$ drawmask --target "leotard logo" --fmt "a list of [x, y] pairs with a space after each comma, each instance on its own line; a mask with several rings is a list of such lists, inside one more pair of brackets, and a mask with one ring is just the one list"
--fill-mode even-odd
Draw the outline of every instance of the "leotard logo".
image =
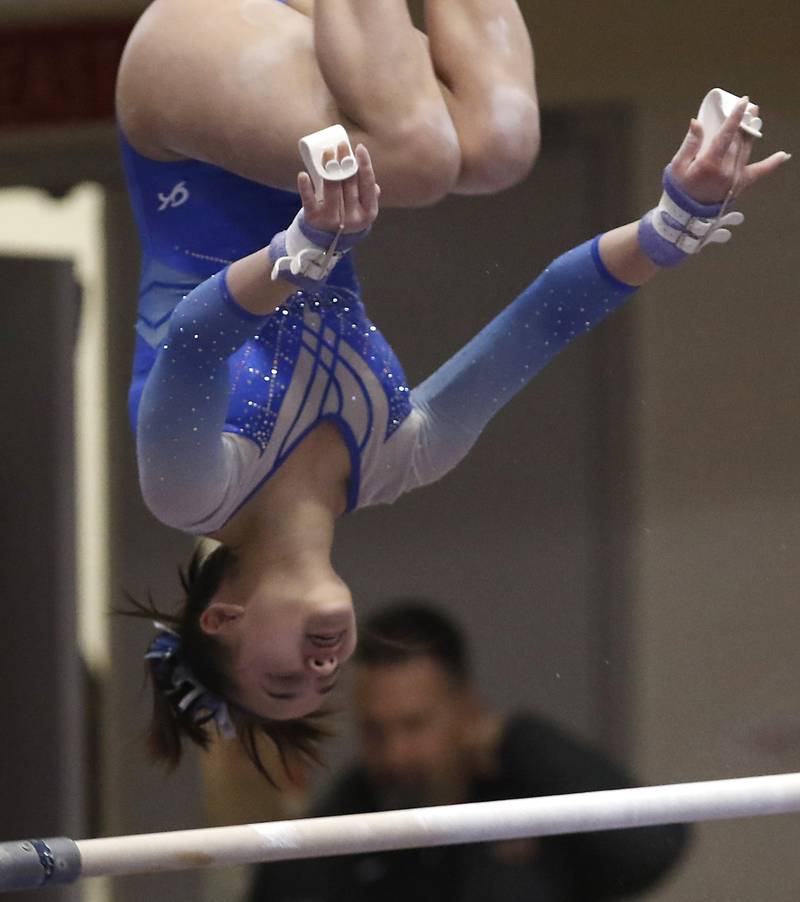
[[174, 186], [169, 194], [159, 193], [158, 200], [162, 203], [157, 212], [162, 212], [168, 208], [176, 208], [181, 206], [187, 202], [190, 197], [190, 193], [186, 186], [185, 182], [181, 181]]

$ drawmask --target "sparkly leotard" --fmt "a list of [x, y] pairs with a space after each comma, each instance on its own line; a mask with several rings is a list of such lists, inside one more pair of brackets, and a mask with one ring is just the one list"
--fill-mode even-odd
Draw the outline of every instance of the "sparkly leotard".
[[[295, 194], [262, 185], [215, 166], [195, 160], [160, 162], [141, 156], [120, 132], [123, 163], [143, 253], [132, 382], [129, 397], [129, 412], [134, 427], [140, 395], [155, 358], [157, 349], [165, 338], [170, 317], [177, 303], [190, 291], [226, 265], [267, 245], [276, 232], [286, 229], [300, 207], [299, 197]], [[351, 259], [345, 256], [331, 275], [330, 283], [358, 292], [358, 287]]]
[[278, 469], [305, 435], [324, 420], [337, 424], [349, 450], [351, 466], [347, 509], [395, 500], [402, 493], [440, 478], [463, 458], [491, 417], [572, 339], [591, 329], [635, 290], [612, 277], [602, 264], [596, 238], [558, 258], [538, 279], [459, 352], [412, 392], [406, 385], [401, 366], [384, 338], [368, 318], [356, 294], [331, 287], [315, 297], [298, 292], [268, 316], [258, 317], [242, 309], [228, 293], [225, 269], [197, 287], [175, 308], [143, 392], [138, 417], [137, 450], [143, 495], [153, 513], [166, 523], [196, 534], [218, 530]]

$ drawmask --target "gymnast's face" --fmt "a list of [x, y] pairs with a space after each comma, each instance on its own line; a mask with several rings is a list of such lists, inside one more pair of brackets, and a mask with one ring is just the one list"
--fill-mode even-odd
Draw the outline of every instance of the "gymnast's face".
[[456, 803], [463, 800], [468, 775], [466, 745], [473, 700], [470, 690], [457, 683], [438, 662], [426, 655], [401, 662], [368, 666], [361, 664], [356, 668], [354, 694], [356, 713], [360, 731], [360, 755], [385, 808], [399, 808], [420, 805]]
[[279, 720], [299, 718], [318, 710], [337, 683], [341, 666], [351, 657], [356, 645], [356, 626], [350, 590], [335, 574], [312, 582], [300, 575], [292, 579], [276, 579], [260, 588], [241, 605], [218, 600], [213, 600], [201, 618], [201, 625], [206, 632], [217, 635], [230, 651], [232, 662], [230, 676], [235, 686], [233, 701], [261, 717]]

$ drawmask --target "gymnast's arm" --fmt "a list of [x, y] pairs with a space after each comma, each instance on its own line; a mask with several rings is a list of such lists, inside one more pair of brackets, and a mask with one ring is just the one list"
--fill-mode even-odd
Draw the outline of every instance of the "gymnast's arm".
[[[675, 247], [660, 247], [661, 238], [645, 228], [648, 217], [641, 223], [630, 223], [571, 250], [554, 261], [521, 295], [463, 348], [411, 393], [411, 401], [418, 413], [418, 436], [405, 490], [437, 480], [462, 460], [490, 419], [558, 353], [579, 336], [591, 330], [627, 300], [637, 289], [661, 270], [687, 256]], [[744, 136], [739, 127], [746, 105], [740, 104], [708, 147], [701, 151], [702, 128], [695, 119], [668, 170], [677, 191], [699, 219], [704, 215], [712, 218], [736, 180], [739, 191], [769, 174], [789, 158], [787, 154], [777, 153], [759, 162], [746, 165], [753, 138]]]
[[[171, 318], [168, 334], [148, 377], [140, 403], [137, 424], [137, 454], [140, 483], [145, 503], [163, 523], [189, 531], [213, 515], [224, 499], [228, 488], [236, 479], [236, 459], [233, 448], [224, 440], [223, 431], [228, 409], [230, 389], [228, 358], [258, 329], [295, 288], [283, 281], [269, 282], [269, 263], [264, 250], [236, 262], [195, 288], [177, 306]], [[260, 273], [260, 291], [254, 293], [255, 273]]]
[[[235, 447], [223, 434], [230, 394], [228, 358], [257, 331], [286, 299], [309, 280], [282, 267], [302, 245], [320, 251], [318, 240], [328, 245], [341, 225], [340, 248], [359, 239], [377, 216], [379, 192], [367, 150], [360, 144], [356, 149], [359, 167], [357, 174], [341, 182], [325, 182], [324, 197], [318, 203], [308, 174], [300, 173], [297, 184], [303, 203], [302, 224], [277, 235], [269, 247], [239, 260], [190, 292], [176, 307], [171, 318], [168, 335], [149, 374], [140, 402], [137, 426], [137, 454], [141, 488], [148, 507], [162, 522], [187, 531], [203, 531], [197, 526], [212, 517], [237, 479], [237, 457]], [[276, 279], [270, 281], [269, 274], [274, 263]]]

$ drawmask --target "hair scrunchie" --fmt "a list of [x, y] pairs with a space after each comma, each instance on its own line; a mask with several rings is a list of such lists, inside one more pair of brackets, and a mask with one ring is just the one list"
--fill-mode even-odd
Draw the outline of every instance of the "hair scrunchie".
[[228, 705], [224, 699], [208, 690], [195, 676], [183, 660], [181, 652], [182, 641], [179, 634], [158, 621], [152, 623], [157, 632], [144, 657], [153, 664], [152, 668], [157, 687], [163, 692], [178, 712], [187, 714], [195, 725], [201, 726], [213, 720], [220, 734], [226, 738], [236, 737], [236, 731], [231, 720]]

